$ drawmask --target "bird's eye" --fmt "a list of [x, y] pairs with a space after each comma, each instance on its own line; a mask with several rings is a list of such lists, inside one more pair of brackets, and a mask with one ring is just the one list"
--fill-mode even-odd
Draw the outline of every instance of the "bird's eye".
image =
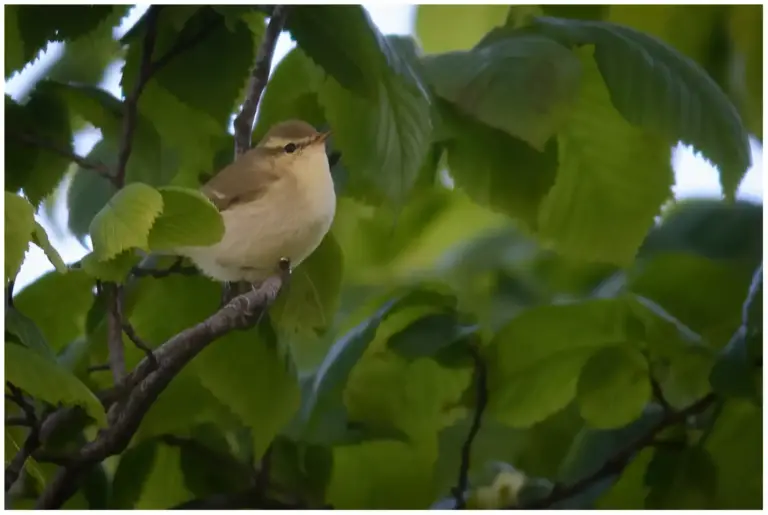
[[284, 151], [289, 154], [295, 152], [295, 151], [297, 148], [296, 144], [292, 143], [290, 143], [284, 146]]

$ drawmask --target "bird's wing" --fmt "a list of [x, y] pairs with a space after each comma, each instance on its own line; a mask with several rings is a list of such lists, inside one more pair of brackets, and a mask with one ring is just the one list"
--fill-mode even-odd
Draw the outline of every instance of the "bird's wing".
[[264, 194], [272, 183], [278, 180], [279, 176], [273, 165], [273, 160], [264, 158], [263, 149], [257, 147], [252, 149], [219, 172], [200, 189], [214, 204], [221, 212], [237, 204], [253, 200]]

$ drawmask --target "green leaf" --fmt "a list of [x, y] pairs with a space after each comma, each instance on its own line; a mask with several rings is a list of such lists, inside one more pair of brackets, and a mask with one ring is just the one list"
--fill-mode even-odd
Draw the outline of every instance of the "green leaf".
[[375, 336], [380, 324], [395, 305], [396, 301], [390, 301], [385, 304], [372, 316], [366, 319], [334, 343], [316, 374], [306, 403], [303, 407], [302, 418], [310, 427], [319, 422], [316, 418], [320, 415], [320, 411], [338, 403], [353, 368], [360, 359]]
[[[333, 234], [329, 233], [325, 237], [318, 248], [302, 263], [293, 271], [290, 283], [287, 289], [277, 300], [270, 310], [270, 315], [279, 334], [288, 337], [292, 344], [305, 344], [316, 345], [316, 337], [323, 334], [332, 326], [339, 302], [344, 266], [344, 257], [341, 249]], [[301, 352], [301, 347], [295, 351]]]
[[32, 204], [36, 206], [55, 189], [63, 177], [70, 163], [68, 159], [55, 152], [49, 150], [44, 146], [49, 145], [66, 152], [72, 151], [72, 133], [66, 107], [47, 83], [37, 85], [27, 102], [21, 107], [6, 96], [5, 104], [6, 108], [5, 127], [7, 136], [6, 149], [5, 188], [10, 191], [22, 189]]
[[297, 379], [291, 358], [284, 348], [265, 341], [256, 330], [231, 332], [205, 349], [193, 363], [194, 370], [203, 386], [207, 389], [224, 405], [252, 430], [254, 451], [254, 456], [260, 457], [264, 453], [275, 436], [292, 418], [300, 407], [300, 393]]
[[[118, 156], [123, 136], [123, 104], [110, 93], [96, 87], [79, 85], [51, 83], [47, 86], [66, 102], [73, 116], [81, 117], [102, 131], [103, 139], [93, 149], [89, 158], [102, 163], [114, 174], [118, 161]], [[155, 117], [140, 111], [137, 117], [135, 129], [133, 135], [130, 158], [127, 163], [125, 179], [126, 183], [142, 182], [155, 186], [167, 184], [178, 172], [180, 156], [178, 150], [168, 146], [154, 125]], [[196, 156], [194, 147], [189, 152]]]
[[218, 243], [224, 235], [224, 225], [223, 220], [217, 209], [208, 198], [198, 191], [179, 187], [168, 186], [159, 188], [163, 202], [162, 213], [154, 222], [148, 236], [149, 248], [155, 251], [171, 250], [183, 246], [206, 246]]
[[503, 25], [510, 6], [502, 5], [455, 5], [419, 5], [416, 10], [415, 32], [425, 52], [430, 54], [469, 49], [482, 39], [488, 31], [494, 27]]
[[620, 477], [605, 494], [598, 499], [596, 509], [629, 510], [641, 510], [645, 508], [645, 500], [648, 493], [648, 489], [644, 482], [646, 470], [654, 455], [653, 450], [649, 449], [642, 449], [623, 471]]
[[756, 320], [750, 320], [750, 314], [756, 314], [758, 318], [762, 313], [762, 308], [757, 313], [752, 304], [761, 304], [762, 292], [763, 273], [761, 264], [755, 272], [742, 309], [742, 324], [728, 343], [721, 351], [710, 376], [710, 382], [714, 391], [724, 396], [745, 397], [759, 400], [760, 396], [758, 385], [754, 379], [756, 362], [762, 358], [762, 352], [757, 356], [750, 354], [758, 354], [749, 348], [747, 339], [762, 336], [761, 322], [759, 329], [755, 328]]
[[715, 350], [724, 347], [741, 323], [741, 308], [751, 281], [753, 270], [732, 262], [714, 261], [690, 254], [665, 253], [648, 260], [630, 275], [628, 287], [631, 291], [649, 299], [662, 306], [676, 319], [703, 337]]
[[373, 98], [365, 98], [357, 96], [329, 77], [320, 88], [319, 98], [334, 134], [334, 141], [342, 155], [342, 162], [351, 171], [347, 188], [348, 194], [368, 200], [402, 203], [415, 185], [419, 172], [428, 152], [432, 129], [429, 108], [429, 101], [424, 90], [409, 83], [402, 76], [391, 73], [381, 77], [376, 86]]
[[542, 204], [539, 216], [539, 232], [542, 239], [554, 243], [561, 252], [573, 258], [622, 265], [630, 264], [664, 201], [671, 195], [673, 179], [668, 142], [646, 130], [632, 126], [620, 116], [611, 104], [606, 88], [588, 52], [580, 52], [584, 69], [584, 82], [581, 95], [566, 126], [558, 139], [560, 165], [555, 184]]
[[93, 302], [94, 280], [82, 270], [71, 270], [66, 274], [51, 272], [45, 274], [19, 292], [14, 297], [14, 306], [32, 320], [40, 329], [52, 349], [58, 352], [80, 335], [84, 334], [86, 315]]
[[455, 105], [459, 111], [528, 143], [539, 151], [543, 151], [546, 143], [564, 125], [579, 94], [582, 71], [582, 65], [569, 49], [548, 38], [536, 35], [520, 35], [494, 41], [469, 51], [447, 53], [428, 57], [423, 60], [425, 75], [437, 94]]
[[[17, 337], [20, 343], [31, 350], [36, 352], [45, 358], [55, 361], [55, 355], [45, 339], [41, 331], [33, 321], [15, 308], [7, 306], [5, 312], [5, 328], [6, 332]], [[8, 338], [8, 333], [5, 337]]]
[[96, 397], [82, 382], [69, 372], [52, 361], [43, 357], [34, 351], [13, 343], [5, 343], [6, 380], [25, 391], [34, 397], [54, 405], [60, 403], [81, 406], [100, 425], [106, 425], [106, 415], [100, 402]]
[[624, 426], [640, 416], [645, 406], [651, 400], [651, 387], [649, 379], [648, 363], [642, 353], [633, 348], [614, 346], [597, 351], [586, 363], [579, 378], [577, 393], [582, 416], [593, 427], [606, 429]]
[[466, 192], [475, 202], [515, 218], [528, 228], [536, 228], [539, 208], [543, 199], [554, 183], [558, 163], [556, 143], [551, 141], [544, 152], [539, 152], [521, 140], [512, 137], [501, 131], [473, 121], [454, 112], [454, 108], [444, 103], [439, 106], [444, 123], [451, 134], [443, 143], [447, 153], [447, 164], [456, 185]]
[[732, 59], [737, 62], [742, 61], [745, 66], [729, 76], [732, 82], [730, 86], [732, 96], [748, 128], [752, 132], [762, 141], [763, 133], [763, 44], [762, 6], [752, 5], [729, 5], [730, 14], [729, 27], [730, 42], [733, 46], [733, 52], [737, 55]]
[[692, 145], [720, 168], [721, 183], [726, 196], [732, 199], [739, 184], [750, 164], [751, 156], [748, 135], [735, 108], [710, 77], [694, 62], [659, 40], [629, 28], [605, 22], [569, 20], [553, 18], [536, 18], [533, 27], [539, 32], [574, 45], [594, 44], [597, 64], [610, 93], [611, 102], [630, 123], [661, 133], [674, 143], [679, 140]]
[[331, 449], [323, 446], [294, 441], [287, 438], [278, 436], [272, 444], [271, 473], [274, 481], [290, 491], [302, 492], [302, 497], [308, 501], [310, 507], [318, 507], [322, 505], [325, 498], [325, 493], [331, 476], [333, 464], [333, 457]]
[[[286, 21], [286, 27], [303, 52], [328, 73], [340, 87], [369, 98], [376, 98], [382, 80], [389, 75], [388, 66], [408, 76], [409, 70], [401, 68], [402, 64], [379, 31], [364, 8], [357, 5], [316, 5], [314, 6], [300, 6], [292, 9]], [[344, 30], [337, 29], [344, 26]]]
[[717, 482], [718, 470], [709, 453], [700, 446], [681, 449], [657, 449], [646, 471], [645, 482], [650, 488], [646, 501], [646, 509], [702, 509], [711, 508], [717, 488]]
[[316, 127], [320, 126], [326, 121], [323, 111], [318, 102], [317, 94], [323, 79], [322, 71], [314, 64], [300, 48], [294, 48], [278, 63], [268, 82], [259, 105], [259, 112], [257, 122], [253, 134], [254, 141], [259, 141], [274, 124], [290, 119], [300, 119]]
[[626, 341], [624, 323], [626, 308], [622, 302], [615, 300], [593, 300], [574, 304], [543, 306], [524, 311], [498, 332], [484, 353], [488, 368], [488, 389], [494, 393], [489, 400], [489, 414], [512, 427], [528, 427], [544, 419], [566, 406], [576, 396], [578, 380], [584, 365], [597, 350]]
[[124, 188], [112, 197], [104, 208], [96, 215], [91, 223], [89, 231], [91, 236], [95, 256], [101, 260], [108, 260], [125, 250], [134, 247], [144, 250], [149, 250], [148, 236], [155, 220], [163, 210], [163, 197], [159, 192], [150, 186], [140, 183], [133, 183]]
[[460, 324], [455, 312], [429, 314], [417, 320], [393, 335], [387, 341], [387, 347], [393, 351], [407, 359], [412, 360], [424, 357], [438, 357], [455, 344], [464, 340], [476, 331], [476, 327]]
[[726, 401], [719, 415], [715, 420], [709, 436], [703, 444], [717, 467], [717, 483], [714, 488], [717, 496], [717, 509], [760, 509], [763, 504], [763, 456], [761, 452], [763, 445], [763, 409], [748, 401], [732, 399]]
[[27, 200], [8, 191], [5, 191], [5, 280], [6, 284], [16, 276], [24, 260], [35, 227], [34, 210]]
[[[22, 64], [31, 60], [46, 46], [49, 41], [70, 41], [86, 34], [97, 28], [114, 10], [114, 6], [57, 5], [53, 6], [31, 5], [14, 6], [11, 19], [15, 18], [17, 25], [17, 30], [23, 44], [23, 56], [21, 60]], [[9, 71], [14, 71], [20, 68], [15, 66]], [[6, 66], [6, 77], [10, 74]]]
[[90, 276], [103, 281], [110, 281], [120, 284], [126, 281], [132, 268], [138, 264], [141, 259], [139, 255], [131, 250], [124, 251], [113, 257], [107, 260], [99, 260], [93, 252], [86, 255], [81, 262], [82, 267]]
[[48, 236], [43, 226], [36, 222], [35, 223], [35, 228], [32, 237], [32, 242], [34, 243], [44, 251], [49, 260], [54, 266], [57, 271], [64, 274], [67, 270], [67, 267], [59, 254], [49, 241]]
[[15, 5], [9, 5], [4, 7], [4, 29], [5, 51], [5, 65], [4, 69], [5, 77], [8, 78], [16, 71], [20, 70], [24, 65], [26, 61], [24, 54], [25, 50], [21, 32], [18, 23], [18, 14], [21, 6]]
[[[185, 23], [179, 32], [173, 15], [186, 7], [173, 6], [160, 12], [159, 33], [154, 55], [163, 56], [178, 40], [192, 41], [205, 31], [205, 36], [199, 44], [191, 45], [172, 59], [154, 75], [151, 81], [186, 107], [204, 114], [222, 130], [228, 126], [235, 104], [235, 99], [246, 84], [250, 69], [255, 59], [255, 46], [250, 29], [242, 20], [230, 25], [235, 30], [230, 30], [224, 22], [224, 17], [210, 7], [199, 8]], [[137, 78], [143, 49], [143, 35], [146, 25], [146, 17], [137, 23], [135, 33], [126, 38], [129, 44], [121, 85], [125, 90], [131, 90]], [[215, 81], [200, 79], [199, 71], [204, 69], [209, 77], [216, 77]], [[164, 107], [150, 100], [153, 105], [159, 109]], [[145, 108], [141, 111], [149, 115], [150, 111]], [[168, 119], [161, 110], [160, 117]]]
[[158, 445], [157, 441], [147, 441], [125, 451], [121, 455], [113, 477], [110, 492], [109, 509], [133, 509], [141, 494], [142, 489], [153, 466]]

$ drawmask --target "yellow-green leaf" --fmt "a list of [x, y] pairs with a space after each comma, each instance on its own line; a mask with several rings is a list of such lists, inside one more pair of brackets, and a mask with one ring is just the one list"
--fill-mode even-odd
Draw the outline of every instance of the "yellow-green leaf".
[[54, 266], [57, 271], [64, 274], [67, 270], [67, 267], [60, 255], [50, 242], [47, 234], [43, 226], [35, 221], [35, 227], [32, 239], [33, 242], [44, 251], [49, 260]]
[[559, 168], [556, 181], [543, 203], [539, 215], [539, 234], [545, 241], [553, 244], [563, 253], [578, 259], [624, 265], [631, 262], [665, 200], [670, 197], [673, 180], [670, 157], [670, 141], [626, 121], [613, 106], [606, 87], [589, 49], [580, 55], [584, 69], [582, 93], [571, 113], [571, 118], [559, 135]]
[[170, 186], [159, 188], [162, 198], [163, 206], [162, 213], [153, 224], [148, 237], [149, 247], [154, 251], [170, 250], [183, 246], [204, 246], [216, 244], [220, 241], [224, 233], [224, 225], [223, 220], [219, 212], [210, 200], [198, 191], [186, 188]]
[[58, 364], [41, 356], [35, 352], [17, 344], [6, 342], [5, 347], [5, 379], [34, 397], [54, 405], [61, 403], [80, 406], [101, 425], [106, 425], [106, 416], [103, 406], [93, 393], [80, 380]]
[[35, 228], [34, 210], [31, 204], [25, 199], [10, 192], [5, 191], [5, 282], [14, 279], [22, 264], [33, 232]]
[[148, 250], [148, 237], [154, 221], [163, 210], [163, 197], [157, 190], [145, 184], [139, 183], [134, 183], [125, 187], [112, 197], [107, 204], [94, 218], [89, 228], [95, 255], [99, 260], [107, 260], [132, 247]]

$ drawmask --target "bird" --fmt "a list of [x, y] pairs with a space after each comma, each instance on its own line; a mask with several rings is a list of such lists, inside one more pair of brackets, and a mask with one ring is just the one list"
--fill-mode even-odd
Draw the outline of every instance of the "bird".
[[299, 120], [286, 120], [271, 127], [258, 144], [224, 167], [201, 187], [201, 192], [218, 208], [224, 223], [224, 234], [218, 243], [207, 246], [192, 246], [175, 249], [176, 254], [187, 258], [207, 277], [223, 283], [247, 282], [256, 285], [274, 275], [281, 261], [287, 260], [292, 268], [297, 267], [315, 251], [331, 228], [336, 209], [336, 197], [326, 150], [326, 141], [331, 132], [319, 132], [309, 123]]

